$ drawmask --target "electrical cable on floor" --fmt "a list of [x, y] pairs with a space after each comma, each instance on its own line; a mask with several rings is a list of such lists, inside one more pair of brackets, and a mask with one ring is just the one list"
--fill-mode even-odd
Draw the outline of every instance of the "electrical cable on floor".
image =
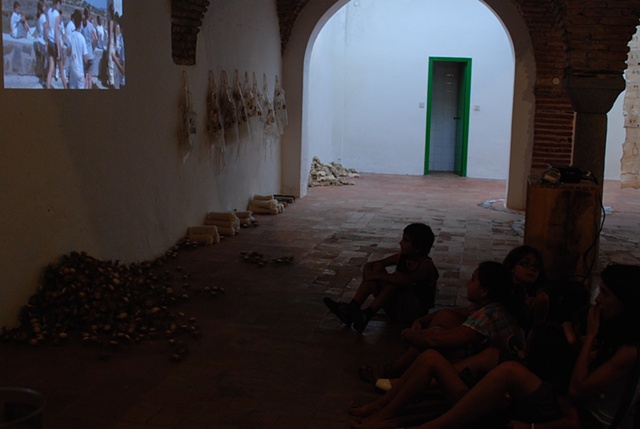
[[[586, 283], [591, 276], [593, 268], [596, 264], [596, 259], [595, 254], [590, 264], [587, 257], [595, 248], [599, 241], [604, 225], [606, 217], [606, 211], [603, 202], [603, 192], [600, 192], [599, 198], [600, 208], [602, 214], [600, 224], [596, 235], [594, 239], [592, 244], [588, 247], [583, 256], [583, 261], [584, 265], [587, 269], [584, 277], [582, 281], [586, 284]], [[598, 181], [594, 176], [590, 176], [591, 180], [598, 186]]]

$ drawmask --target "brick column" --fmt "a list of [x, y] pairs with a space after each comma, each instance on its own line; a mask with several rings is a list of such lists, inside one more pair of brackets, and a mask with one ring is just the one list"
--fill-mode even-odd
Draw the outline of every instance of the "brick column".
[[607, 114], [612, 107], [618, 96], [625, 88], [625, 81], [622, 75], [610, 75], [612, 76], [600, 77], [571, 76], [565, 77], [565, 83], [575, 114], [573, 165], [582, 170], [590, 171], [602, 186], [604, 175], [604, 161], [606, 148], [607, 126]]

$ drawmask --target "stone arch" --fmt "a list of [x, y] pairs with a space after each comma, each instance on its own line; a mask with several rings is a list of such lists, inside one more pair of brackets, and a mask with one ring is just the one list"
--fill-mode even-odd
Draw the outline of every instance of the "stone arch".
[[[283, 192], [303, 196], [307, 191], [307, 174], [310, 161], [307, 146], [305, 108], [306, 76], [311, 48], [319, 31], [330, 17], [350, 0], [309, 0], [305, 8], [301, 10], [291, 31], [283, 56], [283, 80], [287, 97], [289, 116], [289, 125], [286, 133], [282, 138], [282, 175], [281, 179]], [[508, 0], [483, 0], [503, 23], [511, 39], [516, 63], [512, 128], [512, 143], [508, 186], [506, 191], [507, 205], [513, 208], [524, 208], [526, 204], [526, 181], [530, 171], [534, 124], [532, 113], [535, 107], [534, 86], [536, 73], [533, 49], [526, 24], [512, 2]]]

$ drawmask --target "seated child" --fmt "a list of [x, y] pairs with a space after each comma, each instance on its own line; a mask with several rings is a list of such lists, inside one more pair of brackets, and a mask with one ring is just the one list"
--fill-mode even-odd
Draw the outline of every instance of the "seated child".
[[448, 328], [435, 326], [425, 329], [406, 329], [402, 331], [402, 339], [410, 346], [400, 357], [390, 364], [381, 369], [366, 366], [359, 368], [359, 375], [365, 381], [374, 383], [381, 378], [392, 378], [400, 376], [425, 349], [435, 349], [450, 359], [457, 359], [474, 354], [489, 346], [495, 347], [506, 353], [509, 352], [508, 340], [513, 337], [523, 337], [522, 326], [525, 322], [524, 297], [518, 288], [514, 288], [510, 280], [510, 276], [504, 265], [497, 262], [487, 261], [480, 263], [467, 284], [467, 298], [472, 304], [474, 309], [461, 324]]
[[[367, 262], [364, 266], [362, 272], [363, 279], [350, 303], [338, 302], [325, 296], [323, 302], [345, 325], [352, 325], [361, 334], [370, 320], [381, 308], [390, 316], [409, 323], [417, 317], [424, 315], [434, 306], [437, 279], [439, 274], [429, 254], [435, 238], [430, 226], [420, 223], [413, 223], [404, 228], [399, 252], [377, 261]], [[362, 305], [371, 294], [375, 298], [365, 310], [360, 309]], [[395, 272], [389, 273], [386, 268], [392, 266], [396, 267]]]

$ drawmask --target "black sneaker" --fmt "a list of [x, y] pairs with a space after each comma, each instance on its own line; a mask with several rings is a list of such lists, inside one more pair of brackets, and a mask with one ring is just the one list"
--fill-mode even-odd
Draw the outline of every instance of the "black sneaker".
[[336, 315], [340, 320], [348, 326], [352, 325], [352, 321], [348, 313], [348, 304], [344, 302], [338, 302], [330, 298], [326, 297], [323, 300], [324, 303], [330, 311]]
[[362, 334], [366, 327], [370, 319], [370, 317], [362, 310], [358, 309], [357, 312], [352, 313], [353, 327], [358, 333]]

